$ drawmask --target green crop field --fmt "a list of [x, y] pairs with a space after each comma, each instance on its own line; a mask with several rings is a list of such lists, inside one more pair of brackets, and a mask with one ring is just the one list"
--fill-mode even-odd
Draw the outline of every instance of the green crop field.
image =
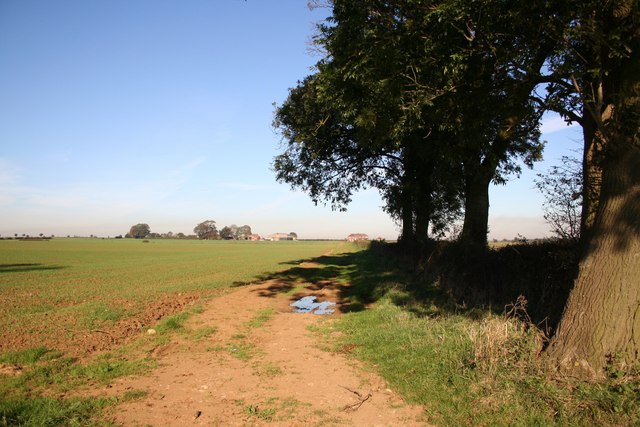
[[[68, 347], [63, 349], [82, 351], [80, 336], [93, 331], [110, 332], [110, 328], [123, 324], [146, 327], [145, 320], [150, 317], [155, 322], [158, 316], [172, 314], [183, 307], [182, 303], [193, 303], [202, 298], [216, 294], [232, 286], [254, 281], [262, 275], [288, 268], [298, 261], [326, 254], [353, 251], [355, 247], [344, 242], [329, 241], [251, 242], [176, 240], [151, 240], [147, 242], [130, 239], [54, 239], [49, 241], [0, 240], [0, 353], [43, 345], [49, 348]], [[149, 307], [156, 309], [156, 313], [149, 313]]]

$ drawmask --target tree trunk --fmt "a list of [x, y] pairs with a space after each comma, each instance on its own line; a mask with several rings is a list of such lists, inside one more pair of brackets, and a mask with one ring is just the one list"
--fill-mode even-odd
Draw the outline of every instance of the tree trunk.
[[413, 220], [414, 212], [411, 193], [405, 184], [402, 190], [401, 198], [402, 208], [402, 234], [401, 238], [403, 242], [408, 243], [413, 242], [415, 239]]
[[581, 261], [577, 279], [568, 301], [556, 334], [549, 347], [548, 354], [560, 368], [582, 376], [601, 376], [605, 365], [613, 361], [627, 366], [640, 363], [640, 58], [637, 54], [640, 43], [636, 43], [634, 54], [611, 75], [616, 75], [616, 102], [611, 121], [605, 130], [607, 143], [603, 152], [606, 157], [602, 163], [602, 182], [598, 210], [586, 251]]
[[415, 243], [416, 237], [414, 225], [414, 219], [415, 209], [413, 195], [415, 183], [413, 182], [415, 157], [412, 153], [411, 146], [404, 146], [402, 159], [403, 165], [403, 174], [401, 180], [401, 191], [400, 200], [402, 212], [402, 233], [401, 240], [406, 246], [411, 247]]
[[582, 207], [580, 235], [583, 242], [588, 242], [590, 239], [597, 212], [601, 186], [602, 172], [599, 162], [601, 157], [601, 137], [596, 132], [596, 125], [592, 117], [588, 114], [583, 114], [583, 119], [582, 123], [584, 143], [583, 156], [583, 171]]
[[580, 266], [579, 272], [556, 334], [547, 352], [562, 368], [584, 376], [600, 375], [610, 357], [621, 356], [626, 364], [637, 363], [640, 349], [640, 149], [634, 147], [627, 152], [620, 152], [607, 163], [603, 178], [601, 206], [596, 224], [593, 229], [593, 236]]
[[466, 180], [465, 187], [465, 207], [463, 228], [460, 236], [460, 240], [469, 243], [487, 246], [489, 206], [489, 187], [491, 180], [491, 175], [484, 173], [470, 175]]
[[[430, 177], [420, 177], [416, 186], [417, 190], [415, 196], [416, 218], [415, 223], [416, 239], [419, 244], [424, 247], [429, 238], [429, 226], [433, 212], [432, 199], [432, 191], [428, 183]], [[427, 168], [431, 168], [430, 164]], [[430, 171], [432, 169], [426, 169]]]

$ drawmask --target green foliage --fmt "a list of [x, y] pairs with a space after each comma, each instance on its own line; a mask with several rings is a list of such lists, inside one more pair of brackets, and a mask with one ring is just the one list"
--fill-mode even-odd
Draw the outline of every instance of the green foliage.
[[150, 228], [148, 224], [142, 223], [138, 223], [140, 224], [133, 225], [130, 229], [129, 234], [128, 232], [127, 237], [131, 237], [134, 238], [139, 239], [147, 237], [150, 233]]
[[215, 221], [211, 220], [207, 220], [198, 224], [194, 227], [193, 231], [198, 237], [199, 239], [218, 240], [219, 236], [215, 223]]
[[315, 41], [327, 55], [317, 63], [315, 73], [301, 81], [277, 110], [274, 124], [281, 132], [287, 144], [284, 152], [273, 161], [277, 179], [309, 193], [312, 200], [330, 203], [334, 208], [345, 209], [353, 192], [362, 187], [376, 187], [386, 199], [385, 210], [403, 224], [403, 239], [426, 241], [429, 230], [441, 236], [457, 218], [464, 198], [466, 213], [476, 221], [466, 221], [463, 235], [486, 244], [488, 205], [477, 201], [487, 199], [489, 182], [504, 183], [508, 174], [519, 174], [522, 162], [528, 166], [541, 159], [542, 145], [539, 140], [538, 122], [542, 111], [531, 101], [531, 93], [540, 82], [542, 65], [555, 48], [555, 37], [547, 33], [552, 10], [547, 5], [486, 0], [479, 4], [456, 0], [417, 2], [402, 0], [372, 2], [344, 1], [333, 3], [332, 16], [321, 26]]

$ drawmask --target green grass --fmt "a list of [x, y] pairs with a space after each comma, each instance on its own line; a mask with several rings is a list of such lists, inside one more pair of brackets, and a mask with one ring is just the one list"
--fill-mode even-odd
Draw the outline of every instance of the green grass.
[[39, 347], [35, 348], [27, 349], [20, 351], [10, 351], [0, 355], [0, 363], [22, 366], [27, 365], [31, 365], [46, 357], [48, 357], [52, 354], [51, 350], [44, 347]]
[[264, 403], [258, 404], [248, 404], [242, 399], [238, 399], [235, 403], [243, 408], [243, 413], [248, 416], [268, 423], [285, 421], [291, 418], [291, 414], [301, 407], [306, 405], [292, 398], [283, 399], [275, 398], [269, 398]]
[[248, 328], [258, 328], [262, 326], [270, 319], [276, 314], [275, 310], [271, 308], [260, 311], [260, 312], [254, 317], [244, 325]]
[[217, 328], [213, 326], [205, 326], [200, 328], [196, 329], [191, 332], [190, 338], [196, 341], [199, 341], [212, 335], [216, 333], [217, 332]]
[[391, 296], [386, 296], [373, 309], [344, 316], [335, 327], [341, 334], [334, 349], [349, 348], [352, 355], [368, 362], [380, 372], [393, 388], [400, 392], [408, 401], [425, 405], [430, 422], [443, 426], [474, 425], [498, 426], [597, 425], [637, 425], [640, 420], [640, 383], [636, 380], [610, 380], [600, 383], [556, 382], [551, 372], [546, 370], [538, 355], [541, 349], [539, 333], [533, 328], [526, 330], [518, 322], [490, 314], [482, 319], [473, 318], [464, 313], [443, 315], [435, 318], [421, 317], [401, 306], [395, 305]]
[[54, 239], [47, 242], [0, 240], [0, 331], [6, 331], [37, 338], [50, 336], [53, 328], [57, 327], [72, 335], [91, 329], [104, 329], [118, 321], [133, 318], [144, 310], [153, 301], [166, 294], [193, 293], [211, 295], [220, 290], [254, 281], [260, 276], [287, 268], [293, 262], [331, 252], [336, 253], [353, 250], [353, 246], [340, 242], [251, 242], [155, 240], [143, 245], [140, 240], [124, 239]]
[[74, 397], [66, 398], [52, 396], [96, 384], [105, 385], [117, 377], [144, 373], [154, 366], [154, 362], [147, 358], [130, 360], [116, 354], [105, 354], [88, 363], [80, 363], [74, 358], [66, 357], [59, 352], [43, 348], [36, 348], [21, 351], [4, 353], [0, 358], [1, 363], [21, 366], [20, 375], [0, 377], [0, 425], [49, 426], [68, 425], [73, 426], [104, 425], [99, 416], [101, 410], [107, 406], [120, 402], [140, 398], [144, 393], [140, 391], [130, 391], [120, 397], [108, 398], [97, 397], [87, 398]]
[[[205, 299], [225, 289], [253, 282], [267, 274], [288, 268], [301, 260], [326, 254], [353, 251], [355, 247], [339, 242], [217, 242], [201, 241], [155, 240], [143, 244], [140, 240], [55, 239], [45, 242], [0, 240], [0, 341], [4, 333], [28, 337], [36, 344], [29, 348], [5, 348], [0, 355], [0, 363], [21, 367], [21, 375], [0, 375], [0, 425], [104, 425], [99, 415], [104, 407], [126, 400], [140, 398], [144, 392], [135, 391], [116, 398], [75, 398], [53, 397], [94, 384], [107, 384], [119, 376], [144, 374], [156, 363], [144, 356], [146, 347], [151, 348], [172, 333], [181, 333], [189, 339], [200, 340], [216, 332], [215, 327], [187, 328], [185, 323], [189, 316], [202, 311], [202, 305], [197, 304], [187, 310], [162, 318], [157, 324], [144, 325], [156, 329], [157, 335], [146, 336], [142, 328], [140, 340], [84, 362], [42, 345], [45, 341], [51, 343], [96, 330], [107, 330], [117, 322], [134, 318], [147, 307], [167, 295], [195, 294]], [[253, 346], [244, 339], [237, 339], [223, 349], [243, 360], [250, 360], [256, 352]], [[257, 314], [246, 328], [258, 328], [274, 314], [266, 311]], [[269, 411], [259, 413], [265, 417]]]
[[112, 399], [101, 398], [83, 399], [79, 398], [65, 399], [60, 399], [48, 397], [36, 397], [28, 399], [0, 399], [0, 426], [80, 426], [105, 425], [96, 420], [96, 416], [104, 408], [113, 403]]
[[47, 357], [43, 357], [30, 364], [22, 364], [22, 371], [20, 375], [5, 377], [0, 381], [0, 394], [18, 396], [31, 394], [32, 392], [47, 388], [54, 388], [62, 392], [72, 390], [79, 387], [94, 384], [107, 384], [113, 379], [121, 376], [138, 374], [146, 372], [155, 365], [152, 359], [144, 358], [130, 360], [116, 353], [106, 353], [87, 363], [80, 363], [75, 359], [56, 352], [47, 352]]
[[191, 316], [191, 312], [184, 311], [174, 315], [168, 316], [162, 319], [155, 327], [156, 332], [161, 334], [166, 333], [172, 331], [176, 331], [184, 329], [184, 322]]
[[352, 284], [341, 291], [341, 297], [351, 303], [343, 316], [316, 329], [325, 339], [322, 347], [345, 353], [364, 361], [385, 378], [389, 385], [407, 400], [424, 406], [428, 423], [443, 426], [475, 425], [482, 426], [607, 426], [640, 425], [640, 375], [611, 370], [607, 379], [599, 382], [587, 383], [560, 376], [546, 366], [542, 351], [543, 341], [541, 332], [533, 325], [525, 325], [518, 320], [506, 318], [490, 309], [469, 309], [457, 305], [434, 284], [403, 269], [387, 254], [376, 249], [313, 259], [318, 266], [308, 269], [292, 268], [277, 275], [293, 281], [314, 283], [322, 281]]
[[[397, 268], [391, 256], [374, 251], [358, 251], [355, 247], [333, 242], [240, 243], [236, 242], [152, 241], [144, 244], [135, 240], [55, 239], [49, 242], [0, 241], [0, 333], [16, 330], [22, 334], [81, 333], [135, 316], [142, 308], [163, 295], [194, 292], [206, 297], [230, 286], [240, 286], [268, 276], [289, 281], [291, 288], [283, 287], [283, 294], [304, 286], [331, 282], [338, 286], [340, 297], [350, 303], [337, 321], [322, 322], [325, 346], [365, 361], [370, 368], [380, 373], [394, 390], [410, 402], [424, 405], [428, 422], [440, 426], [476, 425], [481, 426], [607, 426], [640, 425], [640, 383], [638, 377], [611, 369], [609, 379], [591, 384], [560, 377], [546, 369], [540, 354], [542, 343], [538, 329], [484, 310], [460, 308], [434, 286]], [[105, 384], [122, 375], [143, 374], [154, 364], [153, 360], [131, 355], [147, 353], [131, 344], [84, 363], [55, 350], [36, 345], [27, 349], [11, 349], [0, 355], [0, 363], [23, 367], [21, 375], [0, 377], [0, 425], [98, 425], [101, 409], [123, 400], [142, 397], [139, 391], [113, 399], [95, 398], [88, 399], [51, 397], [87, 384]], [[239, 334], [223, 345], [206, 348], [210, 351], [224, 351], [244, 361], [252, 360], [257, 375], [278, 376], [283, 371], [276, 365], [261, 365], [249, 337], [254, 329], [262, 327], [274, 314], [271, 310], [258, 311]], [[203, 309], [197, 304], [189, 310], [166, 317], [153, 326], [159, 334], [141, 338], [141, 347], [154, 345], [175, 333], [196, 341], [215, 333], [215, 327], [188, 328], [185, 323], [189, 316]], [[239, 402], [246, 415], [261, 421], [278, 422], [287, 413], [282, 402]], [[312, 260], [316, 265], [305, 269], [297, 266], [301, 260]]]

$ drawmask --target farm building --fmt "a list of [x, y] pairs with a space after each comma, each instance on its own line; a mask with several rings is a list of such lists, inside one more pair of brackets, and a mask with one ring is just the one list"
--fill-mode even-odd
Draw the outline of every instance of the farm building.
[[359, 233], [355, 233], [348, 236], [347, 236], [346, 240], [350, 242], [363, 241], [369, 240], [369, 236], [367, 234]]
[[293, 236], [288, 233], [276, 233], [272, 235], [271, 234], [270, 239], [274, 241], [289, 240], [296, 240]]

